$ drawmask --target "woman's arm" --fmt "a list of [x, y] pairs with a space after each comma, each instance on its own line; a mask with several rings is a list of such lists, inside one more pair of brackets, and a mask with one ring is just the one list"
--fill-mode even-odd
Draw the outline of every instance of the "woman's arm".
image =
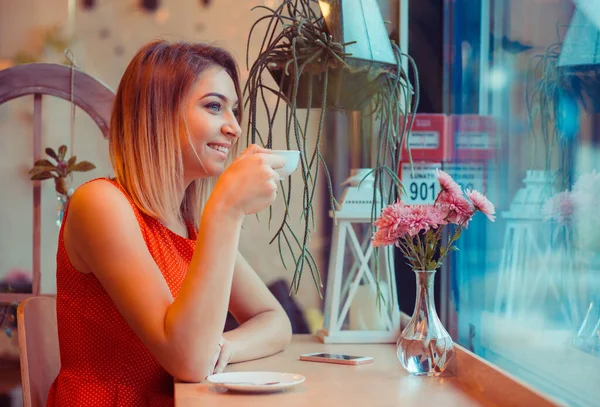
[[242, 218], [232, 216], [223, 208], [215, 207], [207, 208], [201, 224], [194, 254], [185, 279], [175, 301], [163, 276], [147, 248], [135, 216], [127, 198], [110, 183], [97, 181], [82, 186], [73, 194], [65, 227], [65, 245], [69, 258], [75, 256], [85, 264], [85, 268], [96, 276], [124, 318], [156, 359], [171, 374], [183, 381], [201, 381], [212, 368], [213, 358], [216, 353], [227, 311]]
[[242, 256], [238, 252], [235, 267], [229, 310], [241, 325], [237, 328], [222, 335], [231, 345], [232, 356], [229, 362], [234, 363], [260, 358], [279, 352], [291, 341], [292, 331], [290, 320], [281, 305], [268, 289], [256, 273]]
[[252, 146], [222, 175], [205, 207], [193, 257], [178, 295], [174, 300], [164, 278], [147, 248], [135, 216], [127, 198], [109, 182], [93, 182], [78, 188], [71, 200], [64, 231], [65, 245], [69, 258], [84, 266], [82, 272], [93, 272], [126, 321], [158, 362], [172, 375], [181, 381], [201, 381], [212, 371], [228, 308], [241, 225], [245, 214], [261, 210], [269, 206], [275, 199], [277, 174], [272, 168], [280, 168], [285, 162], [279, 157], [258, 153], [265, 150]]

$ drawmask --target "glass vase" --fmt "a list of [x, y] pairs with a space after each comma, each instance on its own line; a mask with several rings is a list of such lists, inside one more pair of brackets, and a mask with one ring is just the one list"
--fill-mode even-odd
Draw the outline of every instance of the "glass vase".
[[598, 301], [591, 301], [583, 321], [578, 331], [576, 336], [573, 340], [573, 345], [590, 354], [600, 356], [600, 295]]
[[65, 210], [69, 199], [67, 195], [59, 193], [57, 193], [57, 211], [56, 224], [58, 228], [60, 228], [62, 224], [63, 219]]
[[414, 313], [409, 323], [403, 330], [397, 342], [397, 356], [403, 367], [411, 374], [421, 376], [438, 376], [446, 369], [450, 362], [454, 352], [453, 341], [441, 322], [436, 312], [434, 300], [434, 286], [435, 270], [415, 270], [417, 293]]

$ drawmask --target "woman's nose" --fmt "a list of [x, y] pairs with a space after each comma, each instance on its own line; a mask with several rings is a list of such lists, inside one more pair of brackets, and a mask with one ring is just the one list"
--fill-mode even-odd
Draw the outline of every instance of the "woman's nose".
[[233, 137], [238, 138], [241, 136], [242, 130], [236, 118], [232, 116], [223, 126], [222, 128], [222, 132], [226, 135]]

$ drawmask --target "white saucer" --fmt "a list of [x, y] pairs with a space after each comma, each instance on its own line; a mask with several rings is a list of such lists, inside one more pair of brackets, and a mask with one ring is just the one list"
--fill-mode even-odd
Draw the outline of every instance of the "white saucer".
[[297, 385], [305, 381], [305, 377], [297, 374], [274, 372], [266, 372], [258, 371], [256, 372], [231, 372], [216, 374], [207, 377], [207, 380], [211, 383], [223, 386], [230, 390], [261, 393], [264, 392], [274, 392]]

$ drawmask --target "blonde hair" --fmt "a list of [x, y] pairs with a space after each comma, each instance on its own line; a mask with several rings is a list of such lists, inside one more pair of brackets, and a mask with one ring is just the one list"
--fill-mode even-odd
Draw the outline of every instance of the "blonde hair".
[[[217, 66], [223, 68], [232, 79], [241, 105], [241, 95], [238, 68], [234, 59], [227, 51], [214, 46], [181, 42], [171, 43], [161, 40], [148, 43], [139, 50], [128, 65], [119, 85], [112, 110], [109, 138], [109, 152], [117, 181], [130, 196], [142, 212], [159, 219], [177, 219], [191, 223], [198, 229], [202, 208], [216, 182], [216, 177], [194, 180], [186, 190], [183, 202], [179, 202], [177, 192], [183, 184], [183, 172], [181, 134], [190, 137], [185, 118], [185, 104], [193, 84], [206, 69]], [[241, 123], [241, 108], [236, 119]], [[231, 157], [237, 152], [232, 151]]]

